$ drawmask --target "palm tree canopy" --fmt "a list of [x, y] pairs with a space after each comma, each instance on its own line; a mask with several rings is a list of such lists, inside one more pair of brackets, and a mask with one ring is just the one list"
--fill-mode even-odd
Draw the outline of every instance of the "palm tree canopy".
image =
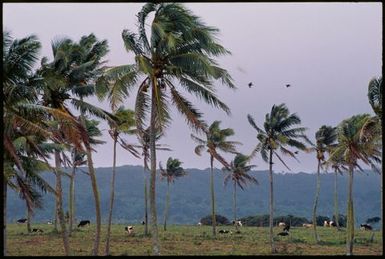
[[338, 126], [338, 144], [331, 154], [329, 160], [338, 159], [342, 159], [348, 165], [358, 169], [363, 170], [359, 164], [361, 160], [364, 164], [369, 165], [375, 170], [378, 171], [376, 164], [381, 163], [382, 147], [381, 143], [373, 139], [369, 139], [363, 140], [360, 136], [361, 131], [366, 122], [370, 116], [369, 114], [359, 114], [351, 117], [342, 121]]
[[315, 134], [316, 142], [315, 149], [317, 153], [317, 158], [321, 161], [325, 160], [324, 153], [326, 152], [330, 153], [331, 149], [336, 146], [337, 134], [337, 129], [338, 128], [324, 125], [319, 128], [319, 129]]
[[227, 169], [225, 166], [222, 170], [225, 172], [229, 172], [225, 178], [224, 181], [225, 186], [231, 178], [232, 182], [233, 181], [243, 190], [245, 185], [249, 182], [251, 183], [258, 184], [258, 182], [256, 178], [248, 174], [248, 172], [253, 168], [257, 166], [255, 165], [246, 165], [250, 162], [250, 157], [240, 153], [235, 156], [235, 157], [233, 161], [231, 161], [230, 165], [230, 169]]
[[268, 150], [272, 150], [273, 154], [290, 170], [290, 169], [276, 151], [279, 150], [284, 154], [296, 159], [295, 153], [286, 147], [291, 147], [305, 151], [309, 151], [302, 141], [312, 144], [305, 134], [307, 128], [303, 127], [293, 127], [296, 125], [300, 125], [301, 121], [299, 117], [295, 114], [290, 114], [288, 109], [284, 103], [279, 105], [273, 105], [270, 113], [265, 114], [264, 128], [262, 129], [257, 126], [252, 116], [248, 114], [247, 117], [250, 124], [253, 128], [257, 130], [257, 138], [259, 142], [250, 156], [254, 156], [257, 152], [260, 152], [262, 158], [265, 162], [269, 162], [268, 155]]
[[[214, 58], [231, 53], [218, 43], [216, 36], [219, 30], [204, 24], [199, 17], [195, 15], [181, 4], [177, 3], [146, 3], [138, 14], [138, 33], [127, 30], [122, 31], [122, 36], [126, 50], [135, 54], [135, 64], [116, 67], [109, 69], [98, 85], [100, 92], [110, 92], [114, 104], [121, 102], [135, 84], [139, 82], [136, 98], [135, 110], [137, 127], [140, 131], [146, 128], [145, 123], [151, 103], [148, 91], [150, 85], [155, 98], [156, 118], [157, 127], [161, 130], [170, 123], [169, 105], [175, 105], [177, 109], [186, 119], [187, 123], [195, 129], [203, 129], [202, 113], [181, 93], [180, 88], [229, 114], [230, 110], [215, 94], [215, 85], [218, 80], [223, 84], [231, 88], [235, 88], [232, 78], [227, 71], [219, 66]], [[153, 17], [152, 21], [148, 20]]]
[[220, 126], [221, 121], [215, 120], [209, 127], [206, 133], [206, 140], [200, 138], [192, 134], [191, 133], [191, 138], [199, 144], [195, 149], [195, 153], [200, 156], [202, 151], [206, 148], [209, 153], [216, 159], [226, 167], [229, 167], [229, 165], [222, 156], [218, 154], [217, 149], [221, 150], [221, 151], [235, 154], [237, 153], [236, 149], [236, 145], [240, 145], [240, 142], [226, 140], [229, 136], [235, 135], [233, 129], [229, 128], [221, 129]]
[[181, 177], [187, 174], [187, 172], [181, 166], [182, 162], [178, 159], [174, 159], [171, 157], [169, 157], [167, 161], [166, 168], [166, 169], [163, 168], [161, 164], [162, 163], [159, 163], [160, 171], [161, 176], [167, 179], [168, 183], [174, 182], [176, 178]]
[[369, 102], [377, 116], [381, 118], [382, 118], [382, 91], [383, 87], [382, 82], [382, 76], [378, 78], [374, 78], [369, 82], [368, 89], [368, 96]]

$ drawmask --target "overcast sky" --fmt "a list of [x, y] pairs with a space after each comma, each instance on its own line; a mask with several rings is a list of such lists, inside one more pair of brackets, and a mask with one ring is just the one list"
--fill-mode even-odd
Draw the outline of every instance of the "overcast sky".
[[[220, 65], [230, 72], [238, 89], [234, 91], [223, 86], [218, 82], [218, 96], [231, 108], [231, 117], [227, 116], [224, 112], [211, 107], [194, 97], [189, 98], [204, 114], [205, 119], [209, 124], [214, 120], [222, 120], [222, 128], [229, 127], [234, 129], [236, 135], [229, 139], [243, 142], [238, 151], [248, 154], [257, 143], [256, 132], [247, 121], [247, 114], [251, 114], [258, 125], [262, 125], [266, 113], [270, 112], [272, 105], [285, 103], [291, 113], [297, 113], [302, 121], [302, 125], [308, 128], [307, 135], [313, 141], [315, 133], [323, 124], [335, 126], [344, 119], [359, 113], [373, 113], [367, 99], [367, 89], [370, 78], [381, 76], [382, 66], [382, 3], [186, 3], [185, 5], [201, 18], [208, 25], [217, 27], [220, 31], [218, 37], [222, 45], [232, 52], [232, 55], [218, 59]], [[76, 41], [83, 35], [93, 33], [100, 39], [108, 39], [110, 51], [107, 57], [109, 66], [134, 63], [133, 56], [125, 51], [121, 35], [124, 28], [136, 32], [136, 15], [144, 3], [3, 3], [3, 29], [10, 30], [13, 38], [21, 38], [33, 34], [37, 35], [42, 44], [41, 57], [46, 56], [52, 60], [50, 43], [56, 37], [67, 36]], [[185, 168], [193, 167], [203, 169], [209, 167], [209, 158], [206, 154], [199, 158], [194, 152], [195, 143], [190, 138], [191, 131], [186, 125], [184, 118], [172, 110], [173, 121], [160, 143], [167, 143], [174, 151], [157, 153], [157, 159], [164, 164], [169, 156], [180, 158]], [[107, 144], [98, 147], [94, 157], [95, 167], [112, 167], [112, 142], [108, 136], [106, 123], [101, 123]], [[292, 172], [315, 172], [317, 164], [315, 154], [299, 154], [300, 163], [287, 156], [286, 160]], [[124, 149], [118, 148], [117, 165], [133, 164], [142, 166], [142, 160], [131, 157]], [[259, 156], [253, 160], [257, 170], [265, 170], [269, 166]], [[273, 168], [275, 172], [289, 171], [277, 161]], [[133, 110], [135, 100], [131, 96], [124, 105]], [[92, 99], [93, 103], [108, 110], [108, 104]], [[136, 142], [134, 137], [126, 137], [127, 141]], [[232, 155], [223, 154], [228, 160], [233, 159]], [[253, 82], [253, 88], [248, 87], [248, 82]], [[285, 84], [292, 84], [287, 89]], [[217, 162], [214, 166], [221, 167]]]

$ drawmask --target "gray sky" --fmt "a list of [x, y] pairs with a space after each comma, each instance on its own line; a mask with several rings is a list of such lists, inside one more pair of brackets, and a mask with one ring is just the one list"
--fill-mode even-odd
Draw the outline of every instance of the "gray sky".
[[[232, 113], [230, 118], [223, 112], [207, 105], [194, 97], [189, 98], [204, 114], [205, 121], [222, 120], [222, 128], [229, 127], [234, 129], [236, 135], [230, 139], [244, 143], [238, 150], [248, 155], [257, 143], [256, 132], [247, 121], [246, 114], [251, 114], [258, 125], [262, 126], [264, 118], [274, 104], [286, 103], [291, 113], [297, 113], [302, 121], [302, 125], [308, 128], [307, 136], [313, 140], [316, 130], [324, 124], [334, 126], [344, 119], [359, 113], [373, 113], [367, 99], [367, 87], [370, 79], [381, 75], [382, 67], [382, 3], [187, 3], [186, 5], [207, 24], [220, 29], [219, 39], [222, 45], [232, 52], [231, 56], [221, 57], [218, 62], [230, 72], [238, 89], [234, 91], [222, 86], [218, 82], [218, 95], [230, 108]], [[133, 56], [125, 51], [121, 35], [123, 29], [136, 30], [136, 15], [143, 4], [125, 3], [3, 3], [3, 29], [9, 29], [15, 39], [36, 33], [42, 44], [41, 57], [46, 56], [52, 59], [50, 43], [55, 37], [66, 36], [78, 41], [82, 35], [93, 33], [100, 39], [108, 39], [110, 51], [107, 57], [109, 66], [134, 63]], [[194, 152], [195, 143], [190, 138], [191, 131], [186, 125], [184, 118], [173, 110], [171, 115], [174, 119], [161, 143], [167, 143], [174, 151], [157, 153], [157, 160], [165, 163], [169, 155], [183, 160], [185, 169], [193, 167], [203, 169], [209, 167], [209, 157], [205, 155], [201, 157], [196, 156]], [[96, 167], [112, 167], [112, 143], [107, 132], [107, 125], [103, 122], [104, 138], [108, 143], [97, 148], [98, 152], [93, 155]], [[316, 172], [316, 161], [315, 154], [299, 154], [300, 163], [288, 157], [285, 160], [293, 172]], [[142, 166], [142, 161], [134, 158], [119, 147], [117, 158], [117, 165], [133, 164]], [[257, 170], [265, 170], [269, 166], [258, 157], [253, 160]], [[277, 160], [273, 168], [275, 172], [288, 171]], [[124, 105], [133, 110], [135, 100], [131, 96]], [[93, 99], [90, 101], [108, 110], [108, 104]], [[126, 137], [127, 141], [136, 142], [134, 137]], [[251, 89], [247, 86], [250, 81], [255, 85]], [[232, 159], [232, 155], [225, 155], [228, 160]], [[292, 84], [290, 88], [284, 87], [288, 83]]]

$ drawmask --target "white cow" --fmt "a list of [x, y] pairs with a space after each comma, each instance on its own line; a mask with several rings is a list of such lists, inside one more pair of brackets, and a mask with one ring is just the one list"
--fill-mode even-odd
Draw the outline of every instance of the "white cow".
[[127, 226], [126, 225], [125, 230], [129, 236], [130, 235], [133, 234], [134, 230], [134, 227], [132, 226]]
[[278, 226], [283, 227], [285, 227], [287, 225], [283, 222], [279, 222]]

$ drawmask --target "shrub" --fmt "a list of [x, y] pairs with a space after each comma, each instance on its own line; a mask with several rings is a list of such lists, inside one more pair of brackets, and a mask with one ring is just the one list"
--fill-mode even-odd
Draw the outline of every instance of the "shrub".
[[[230, 221], [225, 217], [221, 215], [216, 214], [215, 216], [217, 225], [230, 225]], [[212, 215], [208, 215], [200, 219], [200, 222], [204, 225], [212, 225]]]

